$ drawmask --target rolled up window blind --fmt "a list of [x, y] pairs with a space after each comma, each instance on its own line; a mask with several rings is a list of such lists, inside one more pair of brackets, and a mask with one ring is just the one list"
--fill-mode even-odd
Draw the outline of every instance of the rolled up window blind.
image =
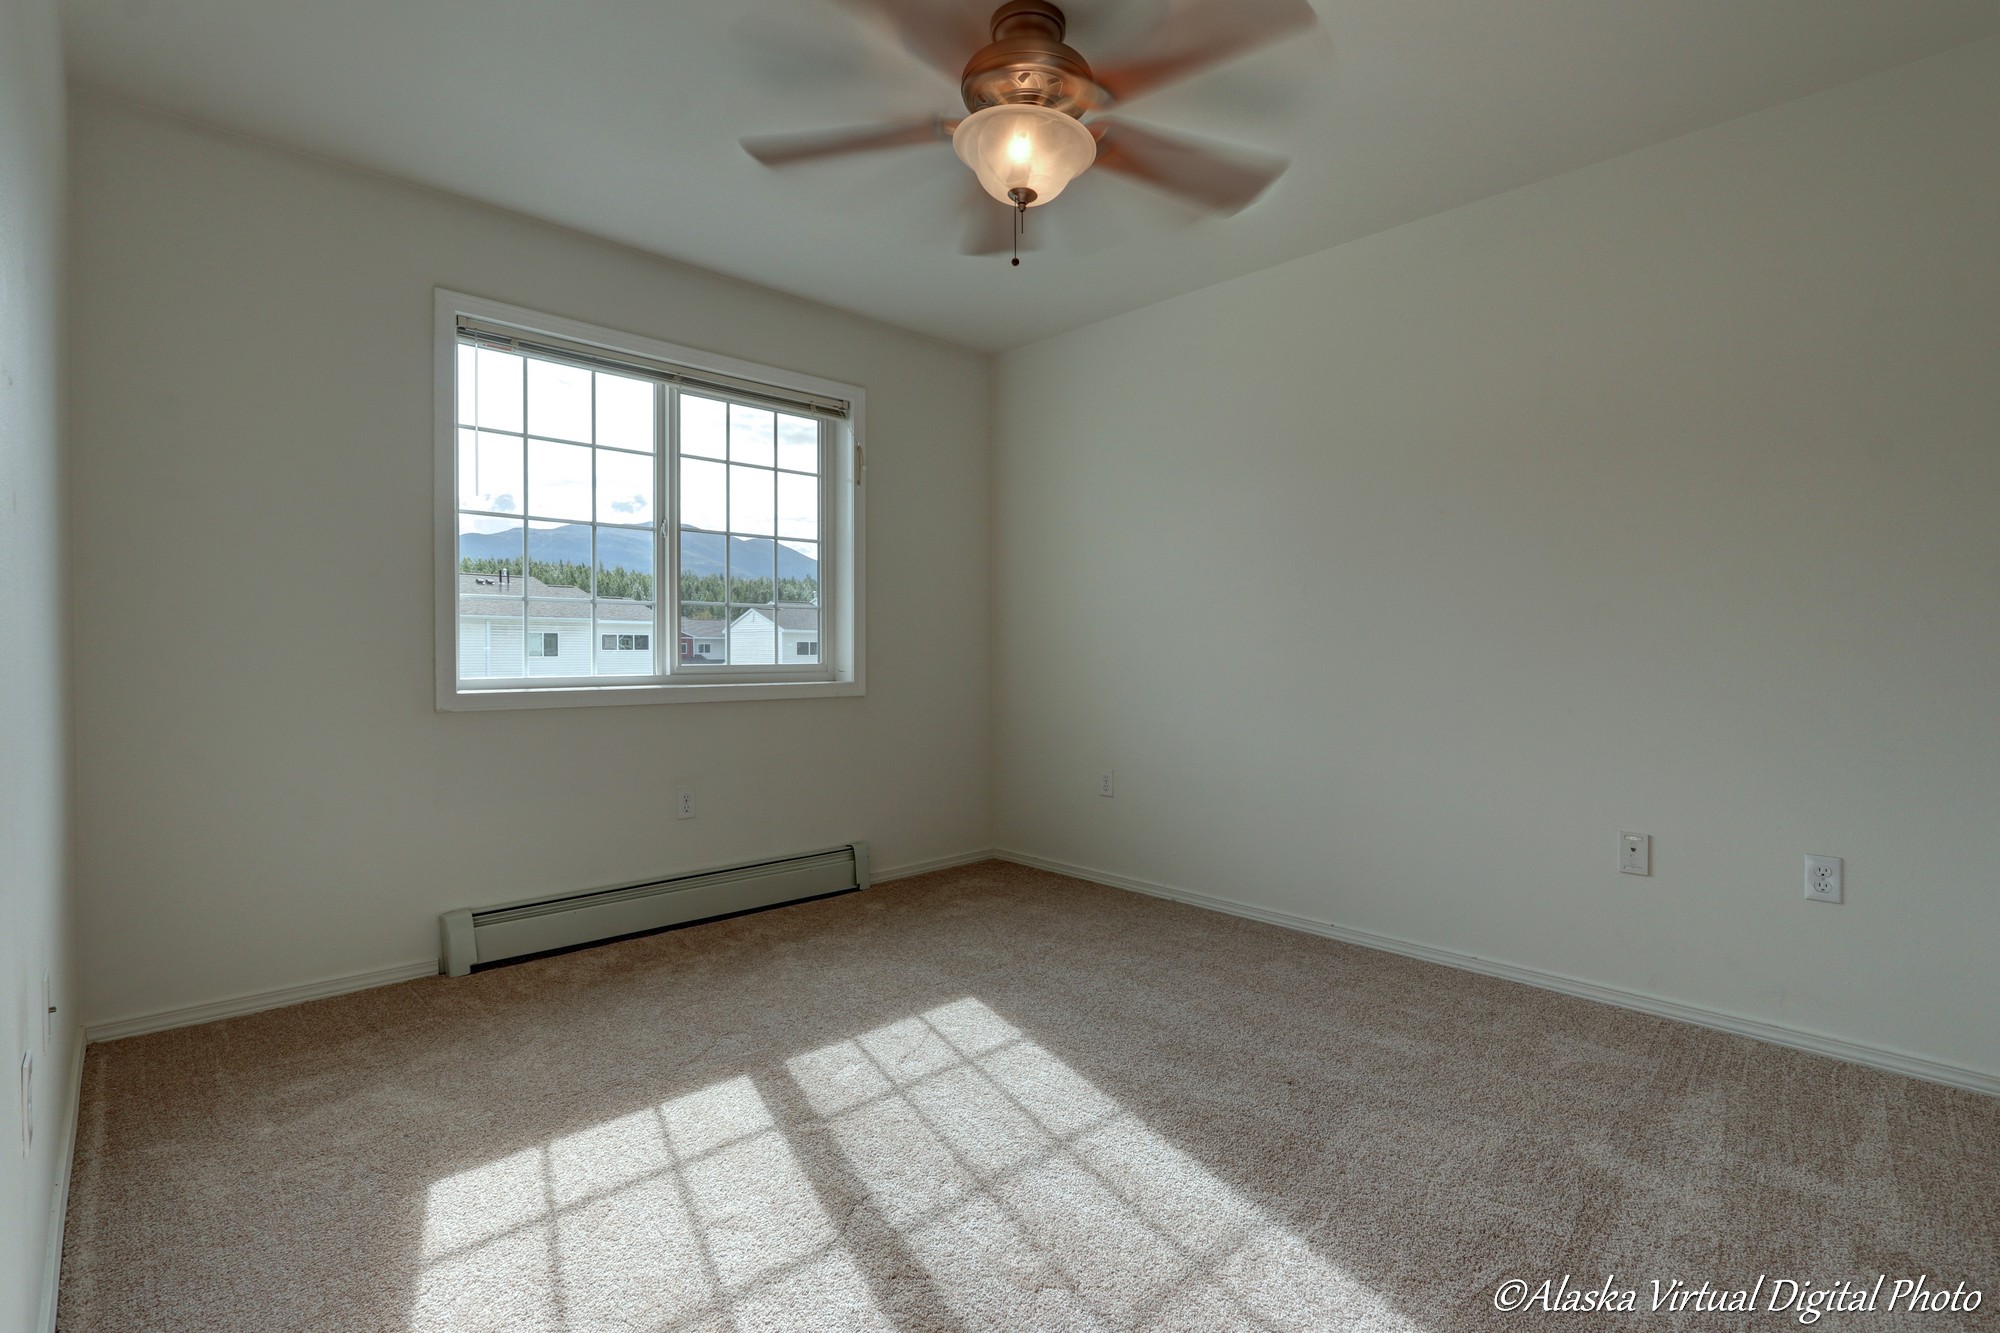
[[781, 387], [698, 370], [642, 356], [485, 322], [461, 314], [456, 322], [459, 341], [477, 346], [568, 362], [590, 368], [645, 375], [699, 393], [711, 393], [734, 400], [787, 411], [843, 420], [849, 416], [851, 406], [846, 400], [809, 394]]

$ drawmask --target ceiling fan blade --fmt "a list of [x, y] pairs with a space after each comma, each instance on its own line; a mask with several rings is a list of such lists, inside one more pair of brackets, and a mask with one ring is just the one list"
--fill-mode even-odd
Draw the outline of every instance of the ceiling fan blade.
[[1236, 213], [1255, 201], [1288, 167], [1287, 159], [1143, 128], [1125, 121], [1106, 119], [1089, 126], [1099, 140], [1096, 167], [1133, 178], [1205, 210], [1226, 215]]
[[839, 0], [843, 5], [892, 29], [905, 48], [957, 84], [970, 56], [990, 41], [988, 18], [957, 0]]
[[1194, 0], [1193, 4], [1167, 18], [1132, 52], [1094, 67], [1095, 82], [1123, 103], [1260, 47], [1304, 31], [1318, 22], [1308, 0]]
[[777, 167], [820, 158], [906, 146], [949, 141], [951, 122], [940, 116], [919, 120], [833, 130], [757, 136], [740, 141], [747, 154], [767, 166]]

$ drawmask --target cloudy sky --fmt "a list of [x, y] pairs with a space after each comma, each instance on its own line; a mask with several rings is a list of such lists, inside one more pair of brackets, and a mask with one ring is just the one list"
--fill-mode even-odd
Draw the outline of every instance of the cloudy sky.
[[[653, 526], [663, 517], [655, 493], [655, 389], [652, 382], [464, 345], [459, 348], [459, 508], [486, 512], [461, 515], [461, 533], [519, 532], [522, 511], [524, 495], [534, 520]], [[798, 556], [817, 562], [819, 422], [808, 418], [683, 394], [681, 402], [680, 518], [683, 526], [778, 538]]]

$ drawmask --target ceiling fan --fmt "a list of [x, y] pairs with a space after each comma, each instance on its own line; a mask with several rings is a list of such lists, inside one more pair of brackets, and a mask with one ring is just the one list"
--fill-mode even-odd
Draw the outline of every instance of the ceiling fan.
[[[1122, 59], [1095, 69], [1065, 41], [1066, 15], [1051, 0], [1008, 0], [991, 15], [985, 45], [965, 10], [910, 0], [844, 0], [850, 6], [887, 22], [920, 58], [959, 81], [967, 116], [925, 118], [838, 130], [745, 138], [741, 144], [752, 157], [770, 167], [916, 144], [949, 142], [987, 195], [1012, 209], [1008, 232], [1017, 239], [1029, 209], [1047, 205], [1092, 166], [1128, 176], [1210, 213], [1233, 214], [1258, 198], [1285, 169], [1284, 160], [1191, 140], [1103, 114], [1115, 106], [1315, 24], [1308, 0], [1201, 0], [1171, 15]], [[972, 253], [992, 253], [1007, 247], [989, 232], [966, 247]]]

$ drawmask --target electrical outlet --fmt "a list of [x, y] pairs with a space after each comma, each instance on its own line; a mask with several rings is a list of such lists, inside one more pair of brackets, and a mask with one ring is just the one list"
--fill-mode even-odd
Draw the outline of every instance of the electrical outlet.
[[1808, 854], [1804, 857], [1805, 865], [1804, 895], [1808, 900], [1838, 904], [1843, 901], [1843, 862], [1841, 858]]
[[676, 803], [676, 818], [684, 820], [696, 817], [695, 794], [692, 790], [683, 790], [678, 793]]
[[1619, 868], [1621, 873], [1642, 876], [1650, 876], [1650, 836], [1638, 833], [1621, 832]]
[[1104, 797], [1113, 797], [1115, 793], [1114, 772], [1106, 771], [1100, 774], [1098, 794]]

